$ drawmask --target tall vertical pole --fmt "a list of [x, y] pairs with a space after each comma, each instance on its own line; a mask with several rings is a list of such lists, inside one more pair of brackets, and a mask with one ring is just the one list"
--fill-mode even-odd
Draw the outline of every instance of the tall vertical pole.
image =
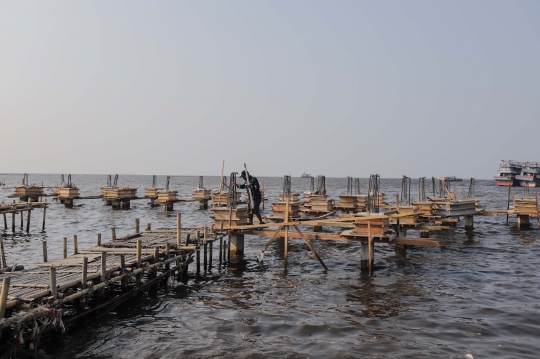
[[46, 211], [47, 207], [44, 207], [43, 210], [42, 228], [42, 230], [45, 230], [46, 216]]
[[508, 213], [510, 205], [511, 190], [511, 186], [508, 186], [508, 192], [507, 207], [507, 211], [506, 222], [508, 222], [509, 218], [509, 213]]
[[2, 268], [6, 268], [7, 267], [6, 263], [5, 254], [3, 238], [2, 234], [0, 232], [0, 251], [2, 263]]
[[181, 245], [181, 213], [177, 213], [176, 226], [177, 224], [177, 247], [178, 249]]
[[27, 220], [26, 231], [28, 233], [30, 229], [31, 212], [31, 210], [28, 210]]
[[2, 290], [0, 296], [0, 318], [4, 318], [7, 305], [7, 302], [10, 284], [10, 278], [12, 277], [5, 277], [7, 278], [3, 278], [2, 285]]
[[67, 258], [67, 237], [63, 237], [63, 257], [64, 259]]

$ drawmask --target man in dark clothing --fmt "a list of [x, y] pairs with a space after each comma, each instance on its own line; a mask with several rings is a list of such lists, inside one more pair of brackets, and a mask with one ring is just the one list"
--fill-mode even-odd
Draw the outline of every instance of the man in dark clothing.
[[[245, 189], [247, 185], [247, 187], [250, 191], [253, 204], [250, 212], [248, 215], [249, 220], [249, 224], [252, 225], [253, 223], [253, 215], [255, 214], [259, 220], [260, 224], [264, 224], [261, 216], [259, 208], [261, 203], [262, 198], [260, 190], [260, 186], [257, 178], [249, 175], [249, 179], [248, 184], [243, 184], [239, 185], [235, 184], [238, 188]], [[246, 181], [246, 172], [242, 171], [240, 177]]]

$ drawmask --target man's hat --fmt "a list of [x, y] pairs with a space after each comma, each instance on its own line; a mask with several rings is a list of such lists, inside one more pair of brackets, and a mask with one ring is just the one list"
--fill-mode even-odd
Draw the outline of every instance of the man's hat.
[[246, 174], [246, 172], [247, 171], [243, 170], [240, 175], [240, 177], [247, 175]]

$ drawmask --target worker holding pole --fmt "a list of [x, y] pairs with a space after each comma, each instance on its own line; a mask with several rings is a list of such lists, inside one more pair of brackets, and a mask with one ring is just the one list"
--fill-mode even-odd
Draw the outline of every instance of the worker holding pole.
[[260, 214], [260, 206], [262, 197], [261, 195], [260, 186], [257, 178], [250, 175], [245, 170], [241, 172], [241, 177], [246, 183], [240, 185], [233, 183], [237, 188], [245, 189], [249, 189], [251, 196], [252, 201], [250, 211], [248, 215], [250, 225], [253, 225], [253, 215], [255, 214], [259, 220], [260, 224], [265, 224], [264, 223]]

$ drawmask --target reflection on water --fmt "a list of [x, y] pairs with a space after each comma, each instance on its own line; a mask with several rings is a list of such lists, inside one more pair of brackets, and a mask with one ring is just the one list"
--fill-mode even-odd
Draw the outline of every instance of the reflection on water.
[[[207, 280], [190, 282], [172, 289], [162, 288], [154, 295], [145, 294], [128, 302], [72, 331], [63, 345], [49, 345], [46, 353], [59, 358], [281, 357], [311, 358], [318, 357], [341, 357], [459, 358], [470, 352], [477, 358], [536, 358], [539, 348], [540, 311], [538, 305], [540, 291], [538, 229], [517, 231], [514, 217], [507, 224], [504, 217], [476, 217], [474, 230], [465, 230], [462, 223], [446, 231], [431, 233], [443, 245], [438, 248], [407, 247], [406, 257], [398, 257], [391, 246], [376, 246], [374, 271], [371, 277], [359, 272], [360, 245], [353, 243], [315, 241], [314, 246], [330, 270], [324, 270], [301, 240], [290, 240], [288, 272], [283, 271], [283, 240], [276, 240], [265, 253], [264, 263], [258, 263], [255, 259], [269, 239], [247, 236], [245, 258], [220, 272], [216, 265]], [[75, 201], [76, 207], [70, 210], [53, 203], [48, 211], [46, 232], [40, 233], [40, 210], [34, 211], [31, 234], [6, 234], [7, 264], [26, 264], [39, 262], [41, 258], [40, 240], [47, 238], [50, 258], [61, 257], [61, 237], [78, 234], [79, 249], [93, 245], [98, 231], [108, 240], [110, 227], [116, 227], [118, 235], [132, 233], [135, 218], [141, 218], [141, 227], [150, 221], [153, 228], [175, 226], [175, 213], [164, 213], [161, 208], [149, 208], [146, 201], [134, 201], [129, 211], [114, 211], [99, 200]], [[491, 181], [477, 181], [477, 194], [487, 208], [506, 208], [507, 190], [496, 187]], [[198, 203], [175, 204], [175, 210], [182, 211], [183, 225], [210, 224], [209, 212], [198, 210]], [[72, 179], [81, 189], [81, 195], [98, 194], [107, 176], [77, 175]], [[198, 177], [173, 177], [170, 188], [179, 191], [180, 198], [188, 198], [198, 183]], [[143, 188], [151, 184], [152, 176], [120, 176], [119, 184]], [[282, 187], [282, 178], [258, 178], [265, 182], [266, 196], [273, 201]], [[327, 179], [328, 192], [332, 197], [345, 192], [347, 180], [343, 179]], [[382, 189], [391, 199], [398, 193], [401, 180], [382, 180]], [[30, 175], [30, 182], [58, 183], [60, 175]], [[293, 191], [301, 192], [309, 188], [309, 179], [293, 178]], [[19, 184], [22, 175], [6, 176], [7, 185]], [[217, 188], [219, 178], [205, 178], [206, 188]], [[0, 200], [5, 200], [10, 190], [0, 189]], [[464, 183], [457, 194], [466, 194], [467, 187]], [[409, 231], [409, 235], [418, 235], [418, 231]]]

